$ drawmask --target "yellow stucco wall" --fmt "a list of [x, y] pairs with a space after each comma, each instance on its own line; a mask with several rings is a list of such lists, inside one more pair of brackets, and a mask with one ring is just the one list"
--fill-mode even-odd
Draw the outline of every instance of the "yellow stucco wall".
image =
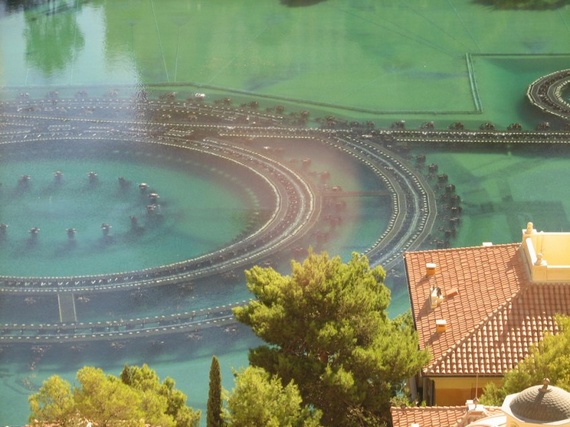
[[[492, 382], [499, 386], [502, 384], [502, 377], [433, 377], [435, 389], [435, 405], [440, 406], [450, 406], [465, 405], [466, 401], [480, 396], [483, 388], [487, 383]], [[476, 392], [476, 387], [478, 391]]]
[[564, 232], [538, 232], [533, 228], [533, 224], [529, 222], [526, 229], [522, 230], [522, 242], [521, 247], [525, 256], [531, 275], [531, 280], [541, 282], [570, 282], [570, 233]]

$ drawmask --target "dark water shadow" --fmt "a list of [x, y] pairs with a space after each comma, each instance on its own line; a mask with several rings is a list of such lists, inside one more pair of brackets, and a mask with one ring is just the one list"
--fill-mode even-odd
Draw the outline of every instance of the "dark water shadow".
[[288, 7], [303, 7], [312, 6], [327, 0], [280, 0], [281, 4]]
[[522, 120], [522, 122], [527, 124], [524, 130], [535, 130], [540, 123], [549, 123], [552, 130], [561, 130], [565, 129], [567, 122], [564, 120], [558, 117], [540, 110], [536, 107], [530, 104], [526, 96], [521, 96], [516, 102], [514, 108], [518, 115]]
[[542, 10], [550, 10], [562, 8], [570, 3], [570, 0], [473, 0], [473, 3], [494, 8], [500, 10], [533, 10], [537, 11]]
[[[168, 334], [149, 337], [139, 337], [135, 339], [112, 339], [63, 343], [48, 343], [35, 345], [15, 343], [0, 345], [0, 366], [12, 366], [12, 371], [4, 372], [0, 368], [0, 379], [4, 376], [28, 374], [33, 380], [35, 372], [42, 372], [48, 366], [60, 371], [74, 372], [85, 366], [101, 366], [107, 371], [118, 371], [125, 363], [139, 365], [146, 363], [152, 366], [164, 363], [178, 363], [200, 358], [205, 354], [222, 354], [236, 350], [247, 351], [248, 348], [262, 344], [247, 326], [238, 323], [175, 334]], [[42, 383], [36, 381], [30, 389], [37, 390]]]

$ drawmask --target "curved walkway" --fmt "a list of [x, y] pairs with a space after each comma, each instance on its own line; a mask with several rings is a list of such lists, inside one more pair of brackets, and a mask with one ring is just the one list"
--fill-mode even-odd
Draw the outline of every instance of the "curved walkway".
[[[3, 143], [12, 144], [59, 140], [98, 142], [119, 141], [170, 147], [184, 152], [199, 151], [245, 168], [263, 181], [273, 194], [275, 206], [267, 221], [248, 236], [215, 252], [181, 262], [150, 269], [112, 274], [72, 277], [0, 277], [0, 293], [27, 296], [51, 294], [86, 294], [190, 283], [197, 279], [226, 274], [270, 261], [285, 249], [291, 249], [315, 232], [327, 193], [319, 190], [303, 172], [244, 142], [262, 137], [268, 141], [287, 138], [308, 139], [327, 145], [357, 160], [372, 171], [387, 190], [392, 201], [392, 213], [386, 230], [365, 253], [373, 264], [381, 264], [387, 269], [399, 262], [403, 252], [421, 244], [431, 231], [437, 212], [433, 191], [422, 176], [414, 171], [405, 161], [379, 142], [356, 137], [352, 132], [279, 126], [279, 117], [263, 112], [245, 111], [223, 105], [209, 106], [196, 102], [176, 102], [169, 98], [157, 101], [112, 98], [94, 99], [60, 99], [54, 94], [34, 102], [24, 97], [12, 103], [3, 103], [3, 122], [0, 127]], [[233, 321], [231, 305], [193, 312], [175, 313], [165, 317], [83, 323], [75, 321], [47, 324], [8, 324], [1, 326], [0, 342], [69, 342], [90, 340], [119, 339], [170, 333], [182, 333]]]
[[131, 339], [144, 336], [152, 336], [176, 333], [178, 334], [185, 333], [191, 338], [202, 329], [236, 323], [231, 310], [235, 307], [243, 305], [248, 301], [242, 301], [212, 308], [174, 314], [122, 320], [112, 320], [88, 322], [43, 323], [25, 324], [0, 324], [0, 344], [5, 343], [71, 343], [91, 341]]
[[566, 120], [570, 120], [570, 103], [565, 100], [563, 96], [564, 91], [570, 83], [570, 69], [566, 69], [549, 74], [538, 79], [528, 86], [527, 96], [532, 104], [539, 108], [546, 113], [552, 114]]

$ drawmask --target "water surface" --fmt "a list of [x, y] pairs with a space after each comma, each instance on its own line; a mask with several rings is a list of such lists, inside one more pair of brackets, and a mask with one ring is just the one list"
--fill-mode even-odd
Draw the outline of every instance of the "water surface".
[[[207, 93], [208, 100], [230, 96], [236, 104], [257, 99], [262, 106], [281, 104], [289, 111], [309, 110], [313, 118], [330, 114], [353, 120], [373, 120], [379, 128], [403, 118], [411, 128], [432, 119], [440, 129], [460, 120], [472, 129], [489, 120], [502, 129], [516, 121], [531, 130], [541, 119], [555, 121], [536, 112], [523, 97], [528, 84], [540, 76], [569, 66], [570, 13], [568, 7], [545, 11], [497, 11], [468, 0], [401, 0], [393, 3], [374, 0], [326, 0], [307, 7], [287, 7], [279, 1], [235, 0], [140, 0], [88, 1], [56, 0], [29, 7], [18, 6], [19, 2], [0, 1], [0, 99], [12, 99], [22, 92], [41, 97], [50, 90], [72, 93], [85, 89], [95, 96], [114, 88], [125, 97], [142, 88]], [[10, 244], [0, 244], [0, 273], [17, 274], [24, 261], [32, 274], [76, 268], [84, 272], [88, 263], [65, 262], [78, 256], [88, 258], [99, 272], [136, 268], [139, 262], [161, 264], [223, 245], [240, 232], [253, 200], [243, 200], [208, 174], [185, 173], [170, 162], [155, 165], [133, 155], [113, 160], [90, 155], [81, 161], [65, 156], [33, 158], [31, 151], [28, 159], [1, 161], [2, 215], [11, 215]], [[463, 199], [464, 213], [455, 246], [518, 241], [526, 221], [533, 220], [538, 229], [568, 231], [568, 152], [567, 148], [515, 147], [450, 149], [442, 146], [413, 148], [413, 153], [424, 153], [448, 175]], [[226, 388], [232, 388], [231, 368], [247, 365], [247, 348], [258, 342], [244, 327], [233, 330], [211, 330], [198, 337], [131, 343], [123, 348], [96, 345], [66, 351], [56, 348], [32, 351], [14, 347], [2, 352], [0, 421], [7, 425], [24, 424], [27, 414], [27, 396], [54, 372], [70, 379], [82, 364], [98, 365], [117, 375], [124, 363], [148, 363], [163, 376], [173, 376], [194, 407], [205, 408], [211, 354], [220, 356]], [[80, 309], [86, 319], [172, 312], [181, 308], [201, 308], [249, 297], [241, 276], [216, 283], [197, 284], [193, 291], [182, 295], [172, 292], [112, 302], [95, 298]], [[349, 205], [343, 225], [324, 249], [347, 258], [352, 250], [363, 251], [384, 228], [389, 208], [382, 200], [363, 198]], [[136, 191], [121, 199], [115, 198], [118, 172], [134, 182], [148, 181], [154, 184], [172, 213], [160, 227], [136, 241], [137, 252], [130, 251], [122, 224], [133, 209], [141, 209]], [[316, 169], [330, 169], [331, 179], [349, 189], [367, 189], [371, 178], [351, 161], [319, 150], [312, 158]], [[3, 318], [36, 321], [56, 316], [41, 299], [22, 303], [7, 297], [0, 300]], [[388, 281], [393, 290], [392, 314], [402, 312], [409, 306], [403, 275], [395, 270]], [[100, 246], [100, 222], [112, 222], [118, 246]], [[65, 205], [74, 191], [83, 203], [71, 222]], [[28, 245], [28, 228], [38, 225], [42, 230], [37, 246]], [[32, 176], [30, 191], [18, 192], [17, 178], [27, 173]], [[53, 171], [61, 169], [65, 174], [65, 188], [53, 188]], [[77, 247], [67, 247], [66, 227], [77, 227]], [[96, 171], [101, 181], [96, 189], [84, 183], [90, 170]], [[282, 269], [286, 272], [290, 254], [283, 254]], [[113, 261], [99, 255], [113, 251]]]

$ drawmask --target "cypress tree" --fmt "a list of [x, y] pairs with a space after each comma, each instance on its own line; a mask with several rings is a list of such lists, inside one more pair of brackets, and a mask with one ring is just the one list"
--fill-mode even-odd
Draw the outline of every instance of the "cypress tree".
[[217, 357], [213, 355], [209, 375], [209, 394], [207, 404], [207, 427], [224, 427], [224, 422], [222, 416], [222, 393], [221, 378], [220, 365]]

